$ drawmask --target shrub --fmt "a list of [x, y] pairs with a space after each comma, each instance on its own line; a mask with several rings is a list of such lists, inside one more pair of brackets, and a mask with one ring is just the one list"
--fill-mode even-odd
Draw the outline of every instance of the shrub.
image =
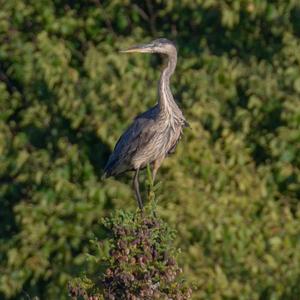
[[185, 285], [180, 275], [182, 269], [178, 267], [176, 260], [178, 252], [172, 245], [175, 237], [175, 233], [166, 223], [150, 214], [132, 213], [127, 213], [120, 211], [112, 217], [104, 219], [103, 224], [107, 231], [108, 239], [100, 241], [96, 240], [93, 241], [97, 248], [96, 253], [90, 256], [96, 265], [98, 273], [92, 277], [87, 277], [77, 278], [69, 284], [69, 292], [73, 299], [78, 299], [82, 297], [86, 299], [180, 299], [189, 299], [191, 295], [191, 289]]

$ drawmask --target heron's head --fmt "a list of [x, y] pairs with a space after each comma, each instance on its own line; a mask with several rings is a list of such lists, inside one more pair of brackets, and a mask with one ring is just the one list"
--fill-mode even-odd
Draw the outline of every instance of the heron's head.
[[125, 53], [138, 53], [136, 52], [143, 53], [153, 53], [170, 54], [175, 53], [176, 55], [176, 47], [174, 43], [169, 40], [164, 38], [160, 38], [153, 41], [151, 43], [145, 44], [136, 45], [125, 50], [121, 50], [120, 52]]

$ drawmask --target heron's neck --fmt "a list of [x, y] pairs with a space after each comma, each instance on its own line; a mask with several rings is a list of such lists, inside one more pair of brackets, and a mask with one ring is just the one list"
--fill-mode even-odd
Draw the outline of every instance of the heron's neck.
[[167, 65], [164, 69], [162, 73], [159, 81], [158, 88], [159, 99], [158, 104], [161, 111], [172, 113], [171, 112], [178, 107], [174, 100], [170, 87], [170, 78], [171, 76], [174, 72], [176, 66], [177, 60], [177, 56], [178, 55], [174, 54], [168, 57], [168, 60]]

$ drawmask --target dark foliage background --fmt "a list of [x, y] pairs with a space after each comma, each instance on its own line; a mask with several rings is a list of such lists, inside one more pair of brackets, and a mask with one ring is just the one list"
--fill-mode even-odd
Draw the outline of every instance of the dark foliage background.
[[178, 231], [177, 244], [182, 250], [181, 263], [188, 282], [197, 282], [199, 289], [193, 293], [193, 299], [298, 299], [300, 292], [300, 206], [300, 5], [298, 0], [243, 0], [123, 1], [119, 0], [61, 1], [10, 0], [1, 2], [0, 19], [0, 106], [1, 112], [0, 137], [0, 299], [26, 299], [36, 296], [42, 299], [67, 299], [66, 282], [83, 270], [92, 271], [95, 266], [85, 260], [94, 234], [101, 234], [98, 219], [119, 208], [134, 209], [136, 205], [129, 183], [130, 177], [100, 181], [103, 166], [116, 140], [135, 115], [154, 104], [156, 100], [156, 82], [159, 76], [160, 60], [152, 56], [119, 54], [118, 49], [159, 37], [165, 37], [176, 41], [179, 49], [178, 67], [172, 81], [172, 89], [192, 128], [186, 131], [175, 155], [166, 160], [158, 176], [161, 186], [158, 192], [159, 214]]

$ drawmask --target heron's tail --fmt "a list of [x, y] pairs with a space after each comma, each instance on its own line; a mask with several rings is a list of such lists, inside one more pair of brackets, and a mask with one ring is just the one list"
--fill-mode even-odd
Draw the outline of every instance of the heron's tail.
[[113, 176], [113, 166], [110, 161], [106, 164], [106, 165], [104, 169], [104, 172], [102, 176], [101, 175], [101, 180], [103, 180], [111, 176]]
[[101, 175], [101, 180], [103, 180], [111, 176], [112, 176], [112, 169], [110, 163], [108, 162], [104, 169], [104, 172], [102, 176]]
[[119, 164], [117, 159], [113, 159], [110, 157], [105, 167], [104, 168], [104, 173], [101, 178], [102, 179], [109, 178], [107, 177], [113, 176], [117, 174], [118, 174], [118, 172]]
[[101, 181], [105, 180], [107, 177], [108, 177], [106, 172], [105, 171], [101, 177]]
[[103, 180], [111, 176], [113, 176], [113, 170], [112, 165], [108, 162], [104, 169], [104, 172], [102, 176], [101, 175], [101, 180]]

